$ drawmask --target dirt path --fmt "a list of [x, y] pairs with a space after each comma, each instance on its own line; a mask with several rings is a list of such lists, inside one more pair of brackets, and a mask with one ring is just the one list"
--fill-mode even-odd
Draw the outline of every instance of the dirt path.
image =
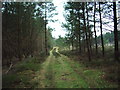
[[38, 72], [37, 73], [37, 78], [36, 76], [34, 80], [35, 80], [39, 83], [38, 84], [37, 88], [86, 88], [95, 87], [99, 88], [100, 86], [100, 88], [109, 87], [113, 87], [112, 85], [108, 83], [103, 79], [102, 80], [102, 75], [105, 74], [101, 72], [96, 70], [89, 70], [87, 69], [83, 66], [79, 64], [79, 63], [69, 59], [69, 58], [59, 53], [58, 49], [59, 49], [58, 47], [54, 47], [50, 52], [50, 55], [42, 65], [42, 69]]

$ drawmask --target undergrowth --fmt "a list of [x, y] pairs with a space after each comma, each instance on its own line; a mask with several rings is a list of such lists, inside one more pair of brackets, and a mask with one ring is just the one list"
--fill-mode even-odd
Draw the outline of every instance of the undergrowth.
[[19, 87], [24, 88], [28, 87], [26, 88], [33, 88], [36, 84], [35, 82], [31, 82], [31, 80], [35, 77], [35, 73], [41, 69], [41, 60], [42, 62], [44, 58], [45, 61], [45, 58], [43, 57], [38, 59], [38, 58], [31, 57], [33, 58], [28, 58], [20, 62], [13, 66], [11, 70], [10, 70], [8, 74], [4, 74], [2, 77], [2, 82], [3, 82], [2, 86], [3, 88], [7, 88], [12, 87], [17, 88]]
[[117, 68], [120, 68], [120, 64], [118, 62], [114, 61], [113, 55], [112, 54], [114, 53], [110, 52], [110, 54], [108, 49], [106, 52], [106, 56], [104, 57], [101, 56], [101, 54], [94, 56], [92, 56], [92, 60], [90, 61], [89, 62], [87, 56], [84, 52], [84, 54], [82, 53], [81, 55], [79, 52], [73, 51], [63, 51], [59, 52], [67, 56], [73, 60], [77, 61], [81, 64], [88, 68], [101, 70], [101, 71], [105, 72], [104, 76], [103, 77], [104, 79], [112, 83], [114, 83], [118, 84], [119, 81], [117, 80], [120, 80], [119, 76], [118, 75], [120, 72], [120, 70]]

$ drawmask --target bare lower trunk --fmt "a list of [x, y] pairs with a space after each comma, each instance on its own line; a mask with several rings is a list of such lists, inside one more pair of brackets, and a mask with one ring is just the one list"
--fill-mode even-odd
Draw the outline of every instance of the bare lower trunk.
[[21, 54], [20, 45], [21, 47], [20, 42], [20, 6], [18, 2], [18, 57], [21, 62]]
[[94, 28], [95, 38], [95, 42], [96, 54], [98, 54], [98, 50], [97, 39], [96, 31], [95, 24], [96, 23], [95, 18], [96, 6], [96, 1], [94, 4]]
[[87, 18], [87, 28], [86, 28], [89, 34], [88, 37], [88, 44], [90, 52], [90, 54], [92, 54], [92, 50], [91, 43], [91, 32], [89, 27], [89, 23], [88, 14], [87, 2], [86, 1], [86, 6]]
[[119, 61], [119, 56], [118, 52], [119, 54], [118, 41], [118, 36], [117, 23], [116, 10], [116, 2], [113, 2], [113, 6], [114, 18], [114, 46], [115, 44], [114, 52], [115, 60], [118, 61]]
[[101, 14], [100, 5], [100, 1], [99, 3], [99, 8], [100, 20], [100, 28], [101, 34], [101, 38], [102, 50], [102, 54], [104, 57], [104, 44], [103, 40], [102, 27], [102, 23]]
[[80, 28], [81, 28], [80, 23], [79, 19], [80, 21], [80, 16], [78, 12], [78, 16], [79, 20], [78, 19], [79, 25], [78, 31], [79, 33], [78, 39], [79, 47], [79, 52], [81, 53], [82, 52], [81, 49], [81, 33]]
[[85, 14], [84, 8], [85, 10], [84, 6], [85, 4], [83, 2], [83, 13], [84, 23], [84, 27], [86, 39], [87, 50], [88, 56], [89, 61], [91, 61], [91, 59], [89, 47], [88, 42], [89, 44], [88, 40], [88, 37], [86, 27]]
[[47, 43], [47, 31], [46, 24], [47, 26], [46, 22], [47, 24], [46, 19], [46, 14], [47, 16], [46, 11], [46, 4], [45, 7], [45, 50], [46, 56], [48, 54]]

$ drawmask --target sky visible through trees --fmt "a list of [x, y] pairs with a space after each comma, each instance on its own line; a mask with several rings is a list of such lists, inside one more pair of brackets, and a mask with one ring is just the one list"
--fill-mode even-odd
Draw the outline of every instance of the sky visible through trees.
[[[61, 27], [63, 21], [63, 23], [66, 23], [64, 15], [65, 14], [64, 9], [64, 5], [65, 5], [67, 1], [66, 0], [62, 0], [58, 1], [59, 0], [53, 0], [53, 3], [57, 6], [56, 10], [58, 13], [58, 15], [57, 15], [53, 18], [58, 19], [58, 22], [52, 23], [48, 23], [48, 26], [50, 26], [54, 28], [56, 30], [52, 32], [53, 37], [58, 38], [58, 37], [60, 34], [63, 38], [67, 32], [66, 33], [66, 29]], [[104, 35], [106, 32], [114, 31], [111, 29], [113, 29], [113, 25], [114, 25], [112, 21], [111, 23], [110, 23], [107, 25], [103, 25], [103, 27], [104, 33], [103, 31]], [[103, 21], [111, 21], [112, 19], [113, 18], [107, 18], [103, 19]], [[97, 32], [97, 36], [99, 36], [100, 35], [100, 31], [98, 27]], [[117, 18], [118, 17], [120, 16], [118, 14], [120, 13], [118, 13], [117, 14]], [[100, 26], [98, 25], [100, 24], [96, 24], [96, 27]], [[119, 6], [118, 5], [120, 4], [117, 4], [117, 7], [118, 8]], [[120, 10], [117, 9], [117, 10], [117, 12]], [[111, 14], [111, 17], [112, 17], [113, 14]], [[99, 15], [95, 16], [98, 17], [99, 17]], [[111, 13], [113, 13], [112, 11]], [[92, 30], [93, 32], [93, 29]], [[60, 33], [57, 33], [58, 32]]]

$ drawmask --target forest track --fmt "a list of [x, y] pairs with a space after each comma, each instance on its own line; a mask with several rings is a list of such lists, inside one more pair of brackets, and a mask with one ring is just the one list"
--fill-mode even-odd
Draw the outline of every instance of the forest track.
[[50, 55], [42, 65], [42, 66], [41, 70], [37, 73], [37, 77], [34, 78], [37, 80], [38, 84], [37, 88], [92, 88], [90, 87], [95, 88], [96, 88], [115, 87], [111, 85], [105, 81], [102, 77], [103, 73], [99, 71], [95, 70], [91, 70], [87, 69], [79, 63], [72, 60], [66, 56], [59, 53], [59, 49], [58, 47], [54, 47], [50, 52]]

